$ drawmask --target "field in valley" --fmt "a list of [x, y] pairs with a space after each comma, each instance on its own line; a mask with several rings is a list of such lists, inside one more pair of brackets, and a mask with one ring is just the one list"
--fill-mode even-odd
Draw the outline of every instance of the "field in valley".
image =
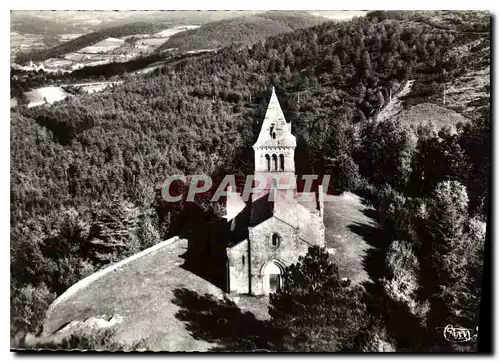
[[[42, 67], [47, 71], [67, 71], [79, 69], [88, 66], [93, 66], [107, 64], [114, 62], [124, 62], [132, 60], [142, 56], [146, 56], [153, 53], [173, 35], [187, 30], [196, 29], [199, 25], [183, 25], [170, 28], [151, 34], [137, 34], [124, 36], [119, 38], [109, 37], [95, 43], [57, 57], [34, 63], [32, 68], [35, 69]], [[11, 51], [13, 57], [19, 50], [31, 50], [35, 48], [46, 48], [43, 42], [44, 36], [40, 35], [35, 35], [11, 33]], [[59, 37], [61, 43], [74, 39], [76, 37], [70, 34], [65, 34]], [[24, 66], [25, 70], [31, 70], [30, 66]]]

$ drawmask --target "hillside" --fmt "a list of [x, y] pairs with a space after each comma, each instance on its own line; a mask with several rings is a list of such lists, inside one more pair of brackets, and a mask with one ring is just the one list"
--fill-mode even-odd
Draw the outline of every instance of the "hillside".
[[181, 267], [184, 260], [180, 257], [188, 246], [186, 240], [179, 240], [139, 259], [133, 261], [115, 271], [101, 277], [71, 295], [50, 309], [44, 327], [44, 338], [61, 338], [60, 334], [52, 334], [72, 321], [83, 321], [90, 317], [96, 317], [102, 315], [119, 316], [121, 321], [116, 326], [116, 338], [128, 344], [145, 338], [148, 349], [167, 351], [205, 351], [214, 345], [193, 338], [183, 323], [174, 316], [181, 309], [173, 301], [176, 289], [189, 288], [200, 295], [207, 293], [221, 297], [223, 293], [213, 285]]
[[173, 48], [177, 48], [182, 51], [191, 50], [220, 48], [232, 44], [252, 44], [277, 34], [294, 31], [293, 30], [317, 25], [328, 20], [328, 19], [312, 15], [306, 12], [288, 11], [272, 11], [259, 14], [214, 22], [203, 25], [197, 29], [174, 35], [158, 49], [158, 53], [165, 49]]
[[422, 103], [417, 105], [413, 106], [397, 115], [395, 119], [400, 121], [404, 124], [416, 127], [420, 125], [425, 125], [426, 122], [439, 129], [443, 127], [448, 127], [452, 130], [455, 130], [458, 123], [466, 123], [470, 121], [469, 119], [454, 111], [432, 103]]
[[45, 60], [51, 58], [56, 58], [63, 55], [74, 52], [86, 47], [102, 41], [108, 38], [118, 38], [123, 36], [144, 33], [150, 33], [162, 30], [169, 26], [168, 24], [162, 23], [156, 23], [141, 22], [137, 23], [130, 23], [123, 25], [112, 27], [86, 34], [46, 50], [33, 51], [20, 54], [16, 57], [16, 62], [22, 64], [31, 60], [36, 61]]
[[87, 11], [76, 12], [72, 11], [56, 11], [58, 21], [51, 20], [49, 11], [12, 11], [11, 31], [17, 31], [23, 33], [32, 33], [44, 35], [71, 33], [85, 33], [79, 37], [45, 49], [36, 49], [19, 53], [16, 58], [16, 62], [22, 64], [31, 60], [40, 61], [70, 53], [103, 40], [110, 37], [120, 38], [124, 36], [140, 34], [148, 34], [165, 30], [166, 28], [189, 24], [202, 24], [254, 13], [254, 11], [213, 11], [209, 12], [189, 11], [121, 11], [117, 12]]
[[24, 34], [36, 34], [55, 35], [71, 33], [82, 33], [86, 31], [86, 28], [70, 22], [65, 22], [38, 16], [37, 12], [33, 12], [11, 11], [11, 17], [10, 28], [11, 32], [16, 32]]
[[26, 34], [54, 34], [77, 33], [87, 33], [105, 29], [111, 27], [121, 26], [132, 23], [149, 22], [167, 22], [173, 26], [186, 24], [200, 24], [250, 14], [257, 11], [218, 11], [202, 12], [194, 10], [180, 10], [158, 11], [148, 10], [144, 11], [136, 10], [107, 11], [93, 10], [78, 11], [64, 10], [13, 10], [11, 13], [11, 31]]
[[456, 59], [464, 68], [464, 72], [454, 79], [445, 79], [441, 86], [442, 93], [433, 94], [429, 99], [435, 103], [440, 104], [445, 103], [446, 107], [451, 109], [467, 117], [475, 120], [481, 118], [483, 112], [488, 112], [490, 105], [490, 93], [491, 89], [490, 80], [490, 58], [491, 52], [489, 39], [480, 38], [470, 40], [450, 51], [446, 56]]
[[270, 19], [276, 22], [284, 24], [294, 30], [314, 26], [329, 21], [329, 19], [320, 15], [313, 15], [309, 12], [305, 11], [294, 11], [290, 10], [288, 11], [269, 11], [262, 13], [257, 14], [253, 16], [255, 16], [264, 19]]
[[[410, 11], [406, 12], [394, 11], [370, 12], [368, 18], [377, 17], [381, 19], [404, 19], [409, 22], [424, 24], [440, 30], [445, 29], [453, 38], [454, 46], [449, 48], [444, 57], [447, 63], [463, 70], [450, 77], [450, 70], [446, 68], [432, 76], [423, 72], [414, 83], [410, 93], [402, 97], [404, 108], [421, 103], [430, 102], [442, 107], [449, 109], [471, 119], [477, 119], [482, 117], [489, 107], [490, 91], [490, 59], [491, 55], [489, 33], [489, 26], [490, 14], [486, 11], [470, 11], [466, 12], [456, 11]], [[429, 64], [436, 69], [441, 64], [438, 62]]]
[[[413, 127], [416, 129], [423, 126], [430, 126], [431, 128], [440, 129], [447, 126], [452, 132], [456, 132], [456, 126], [460, 123], [464, 124], [471, 121], [463, 115], [454, 111], [450, 106], [449, 100], [447, 108], [442, 102], [439, 106], [439, 99], [434, 98], [420, 99], [420, 101], [427, 100], [427, 102], [421, 103], [417, 103], [416, 99], [411, 96], [414, 80], [410, 80], [399, 90], [377, 115], [376, 119], [378, 122], [389, 121], [394, 121], [404, 125]], [[437, 103], [428, 103], [433, 100]]]

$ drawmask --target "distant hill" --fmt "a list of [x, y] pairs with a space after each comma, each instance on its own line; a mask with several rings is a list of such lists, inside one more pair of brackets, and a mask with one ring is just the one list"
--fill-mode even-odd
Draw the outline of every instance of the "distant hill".
[[49, 35], [71, 33], [82, 33], [86, 30], [80, 26], [66, 22], [62, 22], [57, 20], [49, 19], [36, 16], [29, 13], [12, 11], [11, 14], [11, 32], [15, 32], [25, 34], [42, 34]]
[[214, 22], [203, 25], [199, 28], [177, 34], [173, 36], [156, 51], [160, 52], [165, 49], [174, 48], [178, 48], [182, 51], [201, 49], [210, 49], [223, 47], [235, 43], [251, 44], [275, 35], [282, 33], [290, 32], [297, 29], [318, 25], [328, 20], [328, 19], [305, 12], [297, 11], [271, 11], [263, 13]]
[[489, 11], [462, 11], [450, 10], [446, 11], [428, 10], [405, 11], [395, 10], [387, 11], [371, 11], [366, 14], [366, 17], [371, 20], [376, 18], [379, 21], [387, 20], [410, 21], [427, 24], [436, 28], [450, 31], [473, 32], [489, 32]]
[[76, 33], [87, 33], [117, 26], [140, 22], [168, 22], [174, 25], [199, 24], [256, 13], [258, 11], [198, 11], [194, 10], [186, 11], [182, 10], [168, 11], [103, 11], [97, 10], [75, 11], [56, 10], [58, 11], [29, 10], [23, 11], [19, 10], [11, 11], [11, 31], [15, 32], [45, 35], [47, 33], [55, 34]]
[[50, 58], [54, 58], [92, 45], [108, 38], [118, 38], [123, 36], [144, 33], [149, 33], [158, 31], [168, 27], [168, 24], [160, 22], [151, 23], [145, 22], [139, 22], [116, 26], [86, 34], [52, 48], [44, 50], [38, 50], [20, 54], [16, 58], [16, 62], [22, 64], [31, 60], [36, 61], [42, 61]]
[[48, 49], [30, 51], [17, 55], [16, 61], [21, 64], [30, 61], [41, 61], [66, 54], [94, 44], [107, 38], [112, 37], [118, 38], [123, 36], [158, 32], [177, 25], [203, 24], [209, 22], [241, 16], [245, 14], [252, 14], [252, 11], [129, 11], [112, 12], [86, 11], [79, 12], [65, 11], [57, 12], [57, 22], [44, 11], [12, 11], [11, 16], [11, 31], [22, 33], [47, 34], [86, 33], [86, 34], [72, 40]]
[[268, 19], [284, 24], [294, 30], [296, 29], [308, 27], [318, 25], [326, 21], [330, 20], [326, 18], [321, 16], [313, 15], [311, 13], [304, 11], [269, 11], [259, 14], [253, 15], [259, 18]]
[[[177, 48], [181, 50], [212, 49], [222, 47], [234, 43], [243, 43], [250, 44], [268, 37], [302, 28], [320, 24], [328, 19], [300, 11], [273, 11], [237, 17], [243, 12], [187, 12], [175, 11], [171, 12], [160, 12], [148, 15], [140, 14], [131, 17], [115, 20], [98, 30], [88, 33], [69, 41], [48, 49], [30, 51], [16, 55], [16, 62], [22, 64], [31, 61], [42, 61], [76, 51], [111, 37], [118, 38], [129, 35], [159, 32], [175, 25], [191, 23], [195, 24], [204, 23], [200, 28], [177, 34], [171, 37], [167, 42], [159, 48], [157, 52], [169, 48]], [[84, 32], [80, 27], [71, 27], [65, 22], [57, 22], [26, 14], [16, 15], [16, 22], [12, 23], [11, 30], [28, 33], [67, 33], [79, 31]]]

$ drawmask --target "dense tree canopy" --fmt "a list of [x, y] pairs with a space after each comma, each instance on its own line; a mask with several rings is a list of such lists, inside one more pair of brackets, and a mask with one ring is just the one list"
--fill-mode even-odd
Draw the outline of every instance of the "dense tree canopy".
[[339, 277], [338, 267], [330, 262], [328, 252], [316, 246], [310, 248], [306, 255], [299, 258], [297, 263], [287, 267], [283, 276], [284, 280], [283, 287], [270, 297], [270, 313], [273, 325], [287, 331], [280, 348], [286, 351], [317, 352], [333, 352], [352, 349], [355, 344], [355, 339], [366, 326], [368, 320], [360, 286], [351, 287], [349, 281], [343, 280]]

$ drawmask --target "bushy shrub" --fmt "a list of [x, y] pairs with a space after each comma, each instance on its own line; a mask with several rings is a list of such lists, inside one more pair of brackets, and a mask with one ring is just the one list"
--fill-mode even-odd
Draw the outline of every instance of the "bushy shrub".
[[11, 288], [11, 309], [16, 312], [11, 314], [11, 318], [10, 322], [11, 328], [11, 345], [14, 347], [20, 344], [22, 339], [28, 332], [35, 333], [39, 331], [47, 309], [51, 302], [56, 298], [56, 294], [51, 292], [47, 286], [43, 283], [36, 286], [29, 284], [22, 286], [18, 286], [12, 283]]
[[396, 342], [389, 334], [384, 323], [381, 319], [377, 319], [373, 318], [370, 323], [366, 330], [361, 333], [359, 340], [360, 340], [359, 345], [357, 348], [357, 351], [364, 352], [396, 352]]
[[409, 312], [420, 320], [424, 326], [429, 308], [429, 303], [418, 301], [418, 291], [420, 287], [419, 280], [420, 269], [418, 260], [409, 242], [395, 240], [390, 246], [386, 259], [386, 265], [389, 270], [390, 276], [383, 279], [382, 283], [387, 296], [396, 302], [404, 305], [408, 308]]
[[111, 329], [83, 330], [77, 330], [72, 334], [61, 339], [57, 339], [53, 337], [45, 340], [41, 340], [33, 339], [27, 348], [33, 349], [50, 350], [75, 350], [108, 351], [129, 351], [144, 350], [146, 345], [145, 341], [143, 340], [130, 344], [116, 341], [116, 330], [112, 328]]

